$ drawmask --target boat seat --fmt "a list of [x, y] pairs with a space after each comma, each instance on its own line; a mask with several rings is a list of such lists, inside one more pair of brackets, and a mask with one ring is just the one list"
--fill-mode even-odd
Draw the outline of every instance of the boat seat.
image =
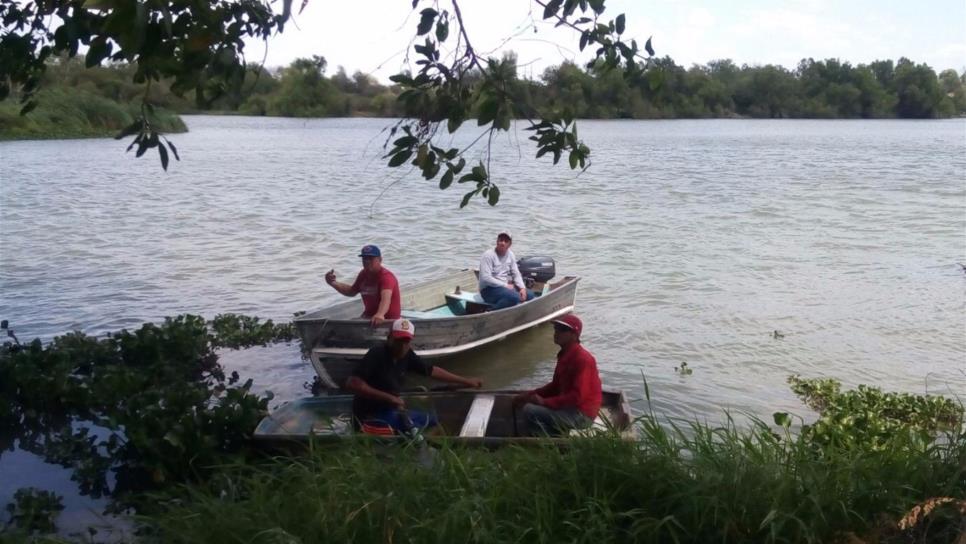
[[461, 437], [468, 437], [481, 438], [485, 436], [486, 431], [492, 412], [495, 402], [495, 396], [488, 394], [478, 394], [474, 398], [466, 417], [459, 435]]
[[492, 308], [492, 305], [486, 302], [479, 293], [463, 291], [459, 293], [446, 293], [445, 298], [448, 306], [457, 314], [457, 309], [464, 310], [466, 314], [475, 314], [482, 313]]

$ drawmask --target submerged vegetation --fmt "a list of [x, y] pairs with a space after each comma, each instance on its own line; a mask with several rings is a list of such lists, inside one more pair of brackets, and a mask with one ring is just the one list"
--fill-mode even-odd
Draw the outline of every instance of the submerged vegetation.
[[[776, 412], [774, 426], [758, 420], [740, 426], [728, 417], [723, 424], [683, 423], [648, 413], [638, 419], [639, 439], [628, 443], [609, 436], [577, 439], [567, 450], [510, 448], [493, 452], [471, 450], [444, 444], [435, 466], [428, 470], [413, 462], [414, 450], [363, 443], [313, 448], [297, 458], [273, 458], [251, 448], [250, 434], [267, 409], [268, 396], [255, 396], [237, 375], [226, 376], [217, 361], [217, 349], [292, 340], [292, 326], [227, 313], [207, 322], [198, 316], [183, 316], [98, 338], [72, 332], [47, 344], [7, 342], [0, 351], [0, 402], [12, 409], [0, 413], [2, 428], [20, 430], [16, 436], [2, 436], [0, 452], [17, 446], [70, 469], [83, 494], [110, 497], [113, 510], [138, 513], [143, 541], [174, 542], [247, 541], [299, 542], [378, 541], [459, 542], [519, 541], [646, 542], [950, 542], [964, 529], [961, 498], [966, 496], [966, 434], [961, 403], [939, 397], [888, 393], [867, 387], [845, 392], [835, 380], [791, 378], [792, 389], [821, 415], [817, 421], [793, 430], [791, 415]], [[24, 537], [50, 530], [61, 502], [54, 494], [23, 489], [9, 507], [11, 533]]]

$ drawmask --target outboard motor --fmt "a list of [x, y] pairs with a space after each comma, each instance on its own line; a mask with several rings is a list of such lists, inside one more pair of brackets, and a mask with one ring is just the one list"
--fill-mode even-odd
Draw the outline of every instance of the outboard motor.
[[530, 288], [536, 283], [544, 283], [555, 277], [555, 263], [553, 258], [549, 257], [535, 256], [537, 257], [526, 257], [519, 259], [517, 263], [521, 274], [527, 287]]

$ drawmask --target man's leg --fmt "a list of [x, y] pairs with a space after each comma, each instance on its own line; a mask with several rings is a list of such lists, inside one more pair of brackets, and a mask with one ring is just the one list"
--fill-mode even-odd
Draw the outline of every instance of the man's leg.
[[481, 292], [481, 297], [488, 303], [492, 305], [491, 310], [497, 310], [513, 306], [519, 303], [519, 294], [506, 287], [485, 287]]
[[575, 408], [567, 408], [556, 410], [528, 402], [522, 410], [527, 423], [528, 431], [531, 436], [539, 436], [543, 435], [556, 436], [562, 435], [571, 429], [588, 427], [592, 422], [588, 417]]

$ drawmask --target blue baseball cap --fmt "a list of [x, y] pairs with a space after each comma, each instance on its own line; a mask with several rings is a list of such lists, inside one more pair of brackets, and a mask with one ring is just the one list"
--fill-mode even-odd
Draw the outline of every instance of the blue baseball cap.
[[381, 253], [379, 248], [374, 245], [367, 245], [362, 247], [359, 257], [381, 257]]

